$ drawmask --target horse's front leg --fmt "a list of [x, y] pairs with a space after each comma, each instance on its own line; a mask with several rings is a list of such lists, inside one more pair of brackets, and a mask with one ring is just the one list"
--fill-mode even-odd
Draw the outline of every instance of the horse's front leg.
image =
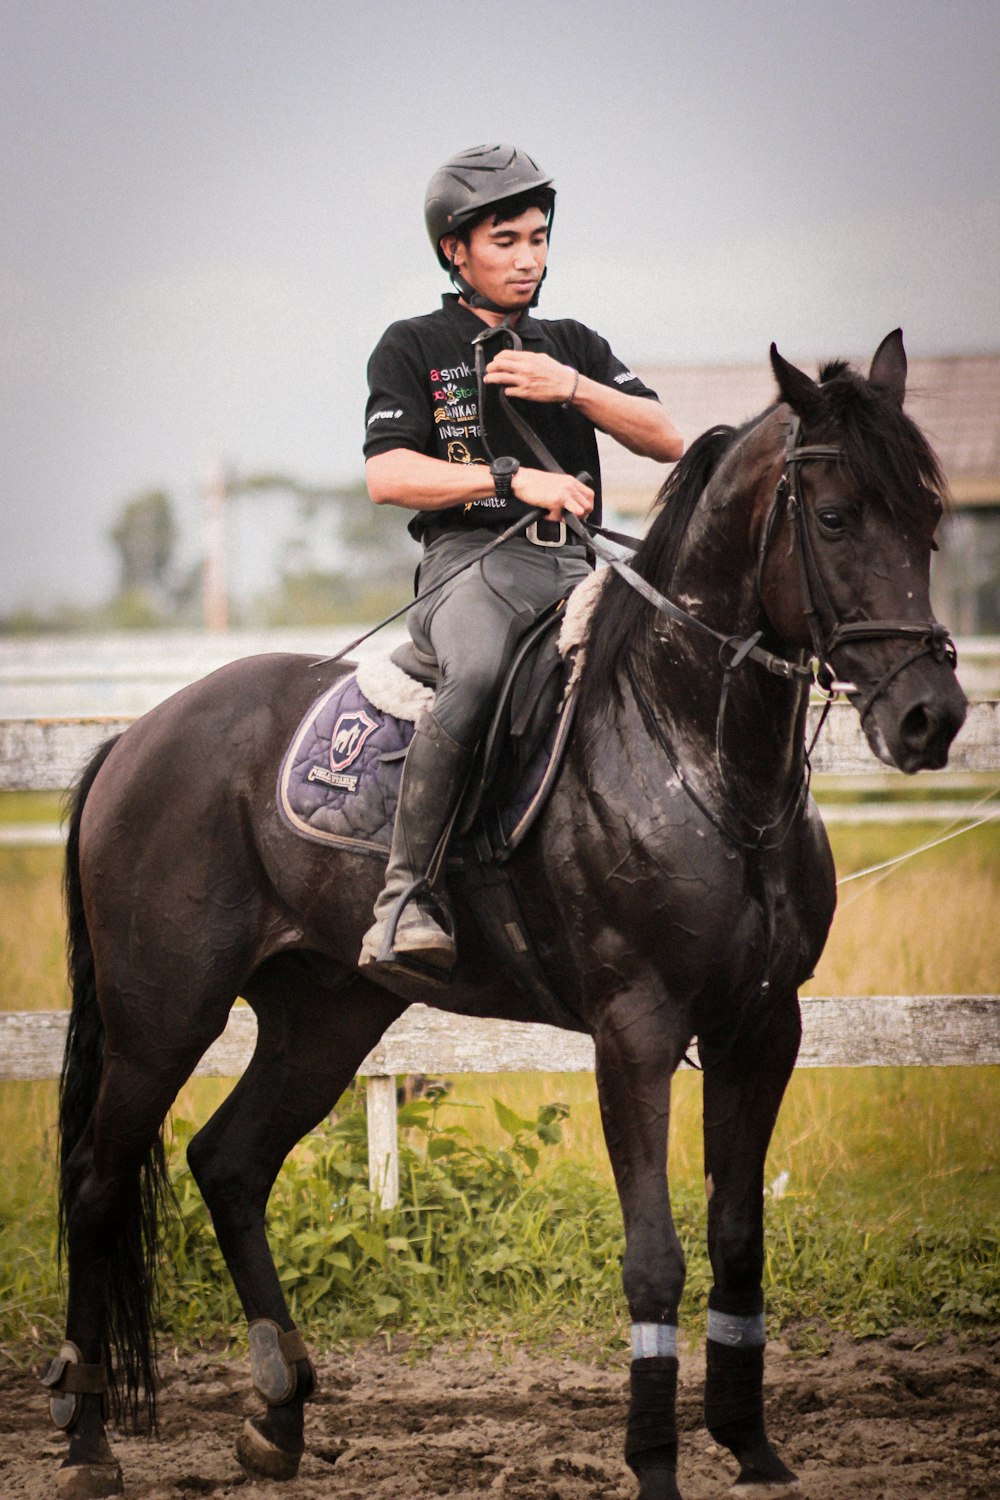
[[679, 1500], [676, 1478], [677, 1317], [685, 1273], [684, 1257], [672, 1220], [666, 1171], [671, 1078], [690, 1036], [684, 1021], [668, 1018], [665, 1002], [635, 993], [618, 997], [606, 1010], [596, 1034], [597, 1080], [604, 1131], [623, 1212], [626, 1240], [623, 1282], [631, 1318], [631, 1391], [625, 1457], [640, 1482], [639, 1500]]
[[704, 1072], [704, 1131], [709, 1253], [713, 1274], [707, 1329], [705, 1408], [706, 1425], [715, 1441], [729, 1449], [740, 1463], [737, 1490], [763, 1484], [769, 1497], [796, 1483], [795, 1477], [776, 1454], [765, 1432], [763, 1397], [765, 1328], [763, 1290], [763, 1194], [765, 1159], [780, 1103], [795, 1062], [801, 1031], [797, 998], [794, 993], [776, 1002], [772, 997], [765, 1016], [736, 1035], [720, 1036], [717, 1044], [700, 1038], [699, 1049]]

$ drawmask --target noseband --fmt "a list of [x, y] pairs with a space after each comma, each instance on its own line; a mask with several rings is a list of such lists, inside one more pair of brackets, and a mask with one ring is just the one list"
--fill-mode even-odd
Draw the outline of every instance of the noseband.
[[[836, 445], [800, 445], [801, 420], [796, 414], [789, 423], [784, 465], [766, 521], [756, 566], [757, 590], [760, 597], [762, 571], [778, 517], [783, 509], [788, 516], [794, 553], [797, 559], [802, 608], [808, 627], [817, 665], [816, 680], [828, 691], [835, 683], [831, 654], [845, 644], [866, 640], [900, 638], [917, 640], [918, 644], [892, 665], [862, 699], [856, 689], [850, 693], [862, 721], [889, 684], [912, 663], [928, 654], [937, 662], [957, 663], [957, 652], [947, 628], [935, 621], [914, 622], [891, 619], [841, 623], [824, 584], [809, 529], [807, 511], [800, 498], [801, 464], [812, 461], [841, 461], [844, 452]], [[825, 634], [820, 609], [833, 624], [829, 634]]]

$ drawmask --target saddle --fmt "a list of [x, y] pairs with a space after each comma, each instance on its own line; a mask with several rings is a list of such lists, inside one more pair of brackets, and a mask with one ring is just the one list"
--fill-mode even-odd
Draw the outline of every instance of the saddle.
[[[409, 642], [387, 657], [365, 662], [313, 703], [297, 729], [279, 771], [278, 804], [284, 823], [301, 836], [382, 856], [388, 852], [403, 763], [417, 716], [432, 703], [437, 667]], [[541, 811], [556, 774], [572, 720], [574, 694], [566, 692], [569, 664], [558, 646], [565, 606], [563, 602], [544, 613], [524, 638], [501, 688], [490, 726], [477, 751], [456, 824], [456, 843], [465, 864], [471, 851], [480, 862], [503, 861], [514, 852]]]
[[[519, 990], [532, 997], [543, 1015], [556, 1025], [579, 1024], [556, 999], [541, 964], [505, 864], [540, 815], [554, 784], [569, 737], [592, 606], [607, 573], [594, 572], [573, 590], [568, 600], [541, 617], [524, 638], [500, 692], [490, 727], [477, 753], [449, 851], [448, 870], [457, 878], [481, 932]], [[403, 763], [418, 715], [433, 702], [436, 667], [408, 644], [387, 657], [365, 661], [313, 703], [301, 722], [282, 761], [278, 782], [277, 806], [286, 825], [302, 837], [339, 845], [383, 860], [388, 857]], [[391, 987], [410, 1001], [427, 998], [425, 981], [399, 978]]]

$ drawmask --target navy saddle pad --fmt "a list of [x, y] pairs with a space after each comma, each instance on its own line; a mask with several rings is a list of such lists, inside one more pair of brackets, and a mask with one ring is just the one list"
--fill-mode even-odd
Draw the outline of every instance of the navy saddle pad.
[[[363, 692], [354, 672], [334, 685], [312, 705], [298, 727], [280, 767], [277, 792], [278, 807], [285, 824], [302, 837], [384, 857], [388, 855], [405, 753], [414, 732], [414, 720], [379, 709]], [[526, 832], [550, 787], [559, 751], [568, 732], [569, 714], [561, 715], [503, 807], [494, 810], [493, 847], [509, 852]], [[428, 688], [425, 701], [428, 706], [433, 695]]]

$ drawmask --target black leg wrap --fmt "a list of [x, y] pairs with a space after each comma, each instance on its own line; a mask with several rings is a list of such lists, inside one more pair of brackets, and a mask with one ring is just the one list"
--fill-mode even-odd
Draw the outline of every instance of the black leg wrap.
[[632, 1360], [630, 1376], [631, 1395], [625, 1449], [626, 1462], [637, 1475], [648, 1469], [677, 1469], [677, 1439], [675, 1411], [678, 1376], [678, 1360], [673, 1357], [662, 1356]]
[[738, 1430], [748, 1435], [763, 1433], [763, 1378], [764, 1350], [762, 1346], [746, 1348], [734, 1347], [709, 1339], [706, 1344], [705, 1422], [712, 1437], [734, 1451], [739, 1451], [731, 1439]]

